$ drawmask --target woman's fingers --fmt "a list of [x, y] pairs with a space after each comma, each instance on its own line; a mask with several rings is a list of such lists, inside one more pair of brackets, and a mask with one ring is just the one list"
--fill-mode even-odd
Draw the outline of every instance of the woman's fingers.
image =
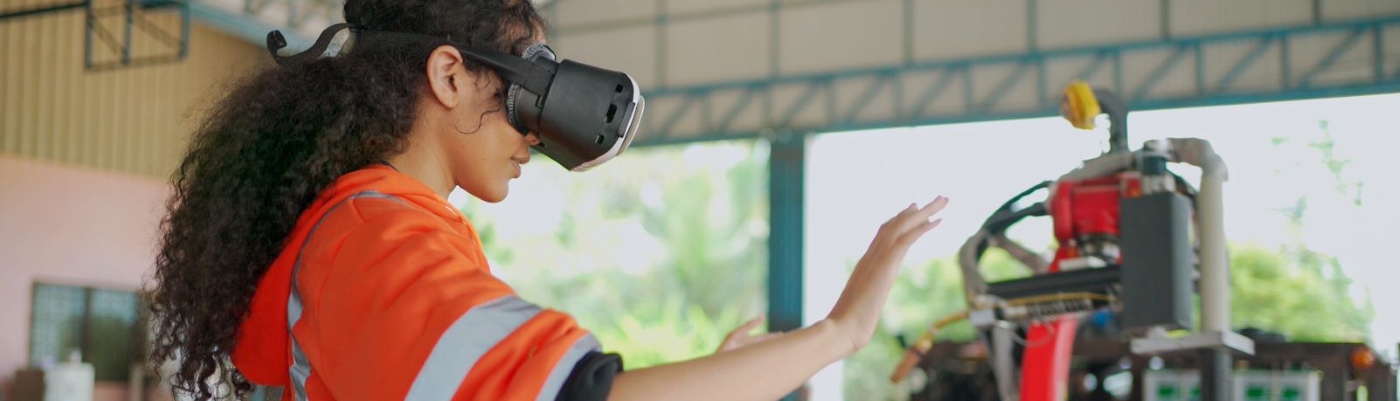
[[921, 207], [914, 204], [903, 210], [883, 226], [883, 230], [889, 230], [885, 234], [892, 237], [891, 239], [900, 242], [900, 238], [904, 237], [906, 233], [916, 229], [930, 222], [929, 218], [942, 211], [948, 203], [949, 199], [943, 196], [939, 196]]
[[733, 332], [736, 334], [746, 334], [750, 332], [761, 325], [766, 319], [766, 315], [759, 315], [746, 322]]
[[939, 196], [920, 209], [920, 215], [925, 219], [943, 210], [948, 203], [949, 199], [943, 196]]
[[725, 339], [725, 343], [730, 343], [745, 336], [764, 321], [765, 317], [761, 315], [751, 319], [729, 333]]
[[765, 340], [781, 333], [768, 333], [757, 335], [748, 334], [760, 326], [766, 319], [765, 315], [760, 315], [751, 319], [729, 333], [725, 338], [718, 351], [721, 352], [738, 348]]
[[942, 218], [931, 221], [928, 221], [915, 227], [915, 228], [904, 234], [899, 240], [901, 246], [910, 246], [925, 234], [940, 225], [943, 220]]

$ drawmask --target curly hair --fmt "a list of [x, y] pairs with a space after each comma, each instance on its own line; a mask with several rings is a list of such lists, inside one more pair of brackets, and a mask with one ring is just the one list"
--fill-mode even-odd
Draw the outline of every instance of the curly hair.
[[[379, 45], [366, 41], [352, 45], [344, 54], [295, 65], [266, 68], [240, 80], [211, 110], [194, 132], [186, 154], [171, 178], [173, 189], [162, 224], [150, 303], [155, 333], [149, 359], [158, 366], [172, 360], [178, 364], [170, 379], [175, 392], [202, 401], [230, 395], [243, 400], [253, 387], [232, 365], [229, 356], [259, 281], [286, 244], [300, 214], [338, 177], [405, 151], [418, 100], [426, 88], [426, 61], [435, 44], [426, 42], [419, 46]], [[458, 44], [520, 54], [547, 26], [528, 0], [348, 0], [344, 7], [345, 21], [364, 30], [415, 33], [448, 39]], [[467, 67], [475, 73], [493, 74], [483, 66], [469, 61]]]

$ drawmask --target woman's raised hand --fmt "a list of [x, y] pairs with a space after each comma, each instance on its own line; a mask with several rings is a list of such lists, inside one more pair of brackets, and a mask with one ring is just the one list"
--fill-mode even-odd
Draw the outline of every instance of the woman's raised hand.
[[882, 225], [866, 252], [858, 262], [849, 280], [827, 319], [833, 322], [840, 332], [850, 339], [848, 354], [854, 353], [866, 344], [872, 336], [893, 283], [899, 272], [899, 268], [911, 245], [928, 232], [939, 225], [943, 219], [932, 219], [948, 204], [948, 199], [941, 196], [921, 207], [913, 203]]

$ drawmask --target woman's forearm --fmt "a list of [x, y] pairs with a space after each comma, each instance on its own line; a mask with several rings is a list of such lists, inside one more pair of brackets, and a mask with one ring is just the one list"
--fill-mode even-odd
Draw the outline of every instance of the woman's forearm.
[[796, 389], [822, 368], [854, 353], [871, 338], [899, 267], [910, 246], [924, 234], [940, 224], [941, 220], [928, 220], [947, 205], [947, 198], [940, 197], [922, 207], [911, 205], [881, 226], [865, 255], [858, 261], [850, 280], [827, 318], [811, 326], [773, 339], [690, 361], [625, 372], [615, 377], [609, 397], [610, 401], [662, 400], [668, 401], [713, 400], [753, 401], [774, 401]]
[[849, 355], [855, 348], [848, 334], [843, 334], [833, 321], [823, 320], [813, 325], [764, 342], [688, 361], [628, 371], [616, 376], [608, 401], [680, 401], [697, 400], [774, 401], [797, 389], [820, 369]]

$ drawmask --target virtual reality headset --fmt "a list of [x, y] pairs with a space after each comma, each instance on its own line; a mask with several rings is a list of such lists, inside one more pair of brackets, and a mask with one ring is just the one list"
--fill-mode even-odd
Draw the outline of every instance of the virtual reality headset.
[[279, 30], [268, 33], [267, 46], [278, 65], [290, 65], [321, 57], [331, 45], [332, 40], [341, 30], [350, 29], [358, 36], [363, 35], [382, 40], [407, 44], [436, 43], [456, 46], [464, 56], [489, 66], [510, 84], [506, 94], [506, 111], [509, 122], [523, 135], [534, 132], [541, 142], [533, 148], [571, 171], [584, 171], [620, 155], [636, 137], [643, 113], [645, 101], [635, 80], [626, 74], [568, 60], [557, 61], [554, 52], [542, 43], [532, 46], [519, 56], [486, 49], [462, 46], [443, 38], [409, 33], [374, 31], [360, 31], [345, 23], [328, 27], [309, 50], [291, 56], [282, 56], [276, 53], [288, 44]]

